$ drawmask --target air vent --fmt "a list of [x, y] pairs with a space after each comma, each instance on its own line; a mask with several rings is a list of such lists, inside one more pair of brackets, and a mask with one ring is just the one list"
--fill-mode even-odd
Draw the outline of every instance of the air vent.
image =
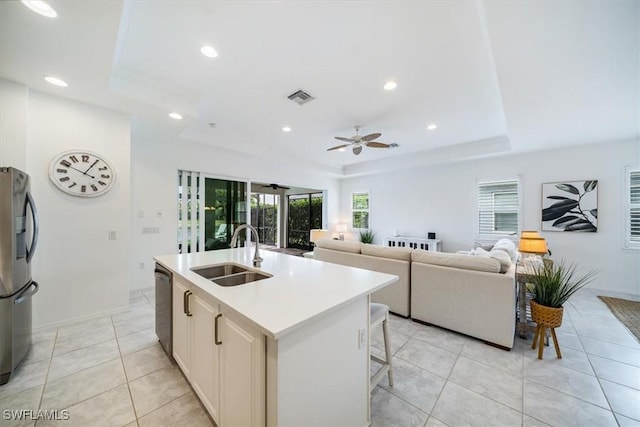
[[299, 105], [302, 105], [315, 99], [313, 96], [306, 92], [302, 90], [298, 90], [287, 97], [289, 99], [295, 102]]

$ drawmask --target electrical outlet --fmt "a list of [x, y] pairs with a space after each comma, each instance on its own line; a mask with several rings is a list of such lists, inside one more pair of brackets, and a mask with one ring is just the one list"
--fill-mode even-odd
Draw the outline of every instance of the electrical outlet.
[[156, 215], [157, 217], [158, 218], [162, 218], [163, 214], [162, 211], [157, 211]]
[[110, 230], [108, 235], [108, 239], [111, 240], [117, 240], [117, 231], [115, 230]]
[[358, 330], [358, 348], [363, 348], [366, 344], [366, 330], [365, 328], [361, 328], [359, 329]]

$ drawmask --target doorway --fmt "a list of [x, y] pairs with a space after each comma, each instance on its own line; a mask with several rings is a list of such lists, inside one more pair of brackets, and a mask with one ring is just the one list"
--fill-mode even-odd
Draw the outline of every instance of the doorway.
[[287, 247], [308, 250], [312, 250], [309, 238], [311, 229], [321, 229], [323, 222], [323, 192], [315, 192], [313, 193], [287, 195], [288, 218]]
[[279, 247], [279, 229], [278, 225], [280, 220], [280, 211], [279, 206], [280, 202], [280, 198], [279, 194], [251, 193], [251, 225], [255, 227], [258, 233], [260, 242], [266, 245]]

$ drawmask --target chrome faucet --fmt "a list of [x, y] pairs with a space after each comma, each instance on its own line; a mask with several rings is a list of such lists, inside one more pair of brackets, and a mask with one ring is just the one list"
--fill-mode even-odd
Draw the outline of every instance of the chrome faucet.
[[236, 246], [237, 242], [237, 238], [240, 231], [247, 228], [250, 229], [255, 239], [255, 244], [256, 246], [253, 261], [253, 267], [260, 267], [263, 260], [259, 255], [259, 238], [257, 230], [253, 226], [249, 224], [243, 224], [237, 227], [232, 236], [230, 245], [232, 249]]

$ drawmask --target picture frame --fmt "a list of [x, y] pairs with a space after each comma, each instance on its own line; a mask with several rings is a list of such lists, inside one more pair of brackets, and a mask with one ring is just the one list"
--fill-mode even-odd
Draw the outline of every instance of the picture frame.
[[582, 181], [568, 181], [542, 184], [542, 210], [541, 215], [542, 231], [589, 232], [597, 232], [598, 222], [598, 180], [586, 180]]

